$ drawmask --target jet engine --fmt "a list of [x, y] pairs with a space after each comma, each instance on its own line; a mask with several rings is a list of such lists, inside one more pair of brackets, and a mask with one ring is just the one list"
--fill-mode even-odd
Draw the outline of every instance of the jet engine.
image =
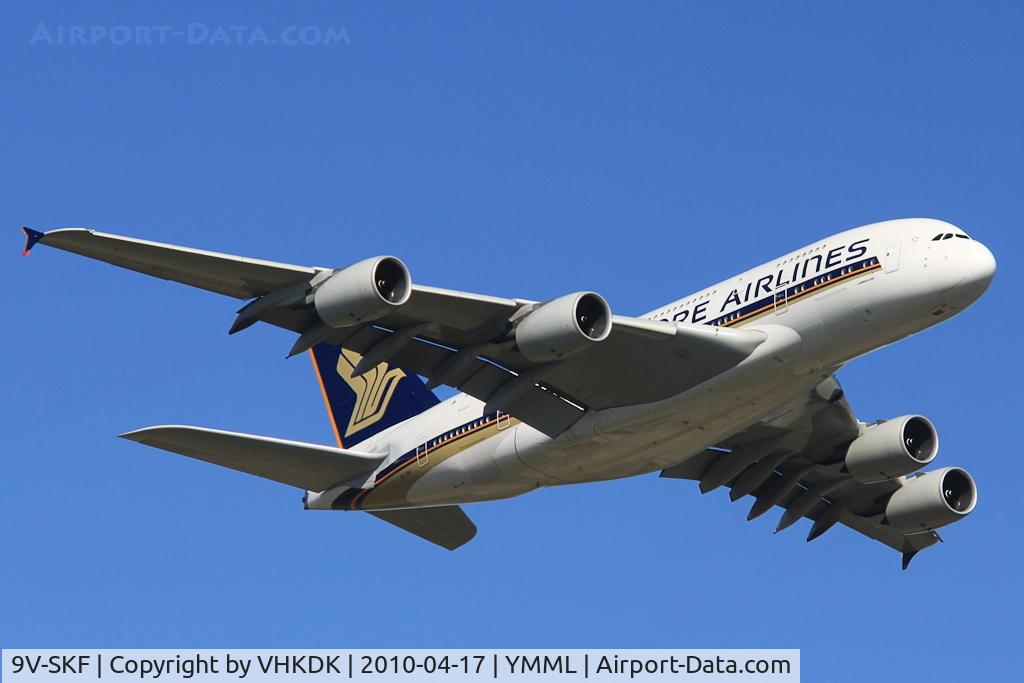
[[937, 454], [939, 442], [937, 432], [930, 421], [920, 416], [911, 415], [895, 418], [869, 428], [849, 445], [845, 458], [846, 468], [855, 479], [863, 483], [874, 483], [910, 473], [917, 470], [932, 461]]
[[953, 466], [926, 473], [909, 480], [890, 497], [885, 510], [885, 518], [899, 532], [909, 534], [930, 531], [961, 519], [973, 510], [977, 501], [977, 490], [974, 480], [965, 470]]
[[606, 339], [610, 333], [612, 325], [610, 308], [604, 298], [594, 292], [578, 292], [554, 299], [539, 306], [525, 317], [515, 329], [515, 339], [519, 349], [526, 358], [534, 362], [542, 362], [558, 360], [583, 350], [592, 344]]
[[411, 277], [408, 269], [402, 261], [392, 256], [380, 256], [362, 261], [335, 272], [314, 291], [314, 303], [317, 313], [328, 325], [338, 328], [354, 325], [380, 318], [393, 309], [405, 303], [409, 299], [412, 289]]

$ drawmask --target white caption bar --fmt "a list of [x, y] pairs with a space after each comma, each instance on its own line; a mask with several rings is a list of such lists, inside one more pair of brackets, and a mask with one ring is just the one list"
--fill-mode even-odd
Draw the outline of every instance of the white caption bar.
[[127, 683], [216, 681], [222, 683], [237, 681], [340, 681], [344, 680], [385, 681], [549, 681], [703, 681], [796, 682], [800, 680], [799, 650], [782, 649], [670, 650], [591, 650], [579, 649], [557, 650], [482, 649], [462, 650], [419, 649], [399, 650], [182, 650], [168, 649], [82, 650], [4, 649], [3, 654], [3, 680], [12, 683], [24, 681], [87, 681], [98, 680]]

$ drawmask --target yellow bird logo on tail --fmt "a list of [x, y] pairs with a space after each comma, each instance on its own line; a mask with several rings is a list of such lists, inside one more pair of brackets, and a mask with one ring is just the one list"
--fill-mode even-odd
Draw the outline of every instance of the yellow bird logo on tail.
[[353, 351], [342, 349], [339, 355], [336, 370], [340, 377], [349, 385], [356, 395], [356, 402], [345, 433], [346, 437], [378, 422], [384, 415], [400, 380], [406, 376], [400, 368], [390, 369], [388, 364], [383, 362], [357, 377], [352, 376], [354, 369], [363, 356]]

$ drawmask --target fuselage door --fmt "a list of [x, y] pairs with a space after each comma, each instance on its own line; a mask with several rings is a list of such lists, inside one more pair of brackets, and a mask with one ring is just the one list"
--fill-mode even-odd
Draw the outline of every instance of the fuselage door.
[[426, 433], [423, 433], [418, 440], [418, 444], [416, 448], [416, 454], [415, 458], [418, 467], [423, 467], [429, 464], [430, 442], [430, 435]]
[[883, 264], [884, 272], [889, 273], [894, 272], [899, 269], [900, 253], [900, 244], [887, 245], [883, 259]]
[[774, 312], [778, 315], [785, 313], [788, 308], [788, 294], [786, 289], [776, 292], [774, 296]]

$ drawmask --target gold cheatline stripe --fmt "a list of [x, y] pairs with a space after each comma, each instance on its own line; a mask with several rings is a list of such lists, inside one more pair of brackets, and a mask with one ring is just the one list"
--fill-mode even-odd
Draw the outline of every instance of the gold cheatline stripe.
[[[787, 307], [792, 300], [802, 298], [813, 293], [817, 290], [840, 283], [853, 277], [881, 267], [880, 263], [869, 265], [834, 279], [814, 285], [807, 289], [797, 293], [786, 299]], [[776, 302], [773, 302], [746, 314], [721, 326], [729, 327], [741, 322], [745, 321], [752, 316], [759, 315], [765, 312], [769, 309], [774, 309]]]
[[434, 451], [455, 441], [463, 438], [497, 423], [498, 419], [496, 418], [491, 420], [460, 434], [451, 437], [427, 449], [421, 454], [414, 455], [398, 467], [386, 474], [383, 478], [375, 481], [373, 487], [365, 490], [353, 498], [350, 504], [350, 509], [355, 509], [367, 496], [371, 492], [378, 489], [380, 485], [384, 483], [393, 476], [407, 468], [413, 463], [418, 461], [419, 457], [423, 456], [427, 456]]

